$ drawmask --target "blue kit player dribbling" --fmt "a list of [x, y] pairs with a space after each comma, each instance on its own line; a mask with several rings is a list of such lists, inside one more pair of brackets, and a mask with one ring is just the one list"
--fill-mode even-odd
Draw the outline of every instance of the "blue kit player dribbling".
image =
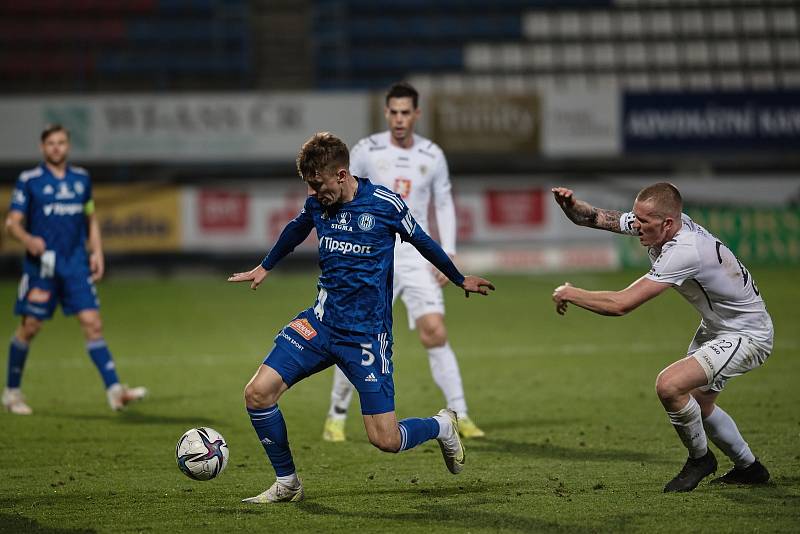
[[314, 134], [302, 147], [297, 158], [297, 168], [301, 177], [314, 192], [307, 200], [301, 213], [286, 226], [275, 245], [260, 265], [248, 272], [235, 274], [227, 280], [234, 282], [251, 282], [251, 288], [256, 289], [280, 260], [306, 239], [313, 228], [319, 237], [319, 292], [314, 306], [302, 312], [279, 332], [275, 339], [275, 345], [245, 389], [246, 406], [253, 426], [276, 472], [277, 480], [269, 489], [244, 502], [261, 503], [303, 500], [303, 490], [292, 459], [285, 422], [277, 403], [284, 391], [302, 379], [336, 364], [347, 376], [359, 393], [364, 423], [370, 442], [383, 451], [397, 453], [432, 439], [438, 440], [447, 467], [455, 475], [464, 465], [464, 453], [455, 412], [445, 409], [433, 417], [404, 419], [398, 423], [394, 409], [394, 388], [392, 376], [392, 292], [394, 247], [397, 235], [414, 246], [468, 296], [470, 292], [485, 294], [494, 288], [490, 282], [478, 277], [462, 275], [442, 249], [418, 226], [401, 198], [387, 189], [349, 174], [349, 151], [342, 141], [328, 132]]
[[59, 301], [65, 315], [76, 315], [86, 338], [86, 347], [105, 384], [108, 402], [112, 410], [119, 410], [129, 403], [147, 395], [144, 388], [129, 388], [119, 383], [113, 359], [103, 337], [102, 326], [94, 283], [104, 275], [104, 261], [99, 226], [95, 215], [90, 178], [85, 169], [67, 164], [69, 133], [62, 125], [50, 125], [41, 134], [41, 150], [45, 160], [39, 166], [21, 173], [13, 193], [5, 227], [8, 233], [26, 247], [26, 254], [14, 312], [23, 318], [10, 342], [7, 381], [2, 397], [3, 408], [14, 414], [27, 415], [32, 413], [21, 392], [20, 385], [29, 345], [42, 326], [43, 321], [51, 318]]

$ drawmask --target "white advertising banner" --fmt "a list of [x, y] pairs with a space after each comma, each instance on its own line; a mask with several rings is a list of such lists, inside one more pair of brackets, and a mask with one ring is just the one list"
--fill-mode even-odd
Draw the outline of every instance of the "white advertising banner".
[[541, 141], [543, 153], [547, 156], [559, 157], [578, 156], [615, 156], [621, 154], [620, 115], [620, 94], [617, 86], [609, 84], [590, 89], [582, 88], [551, 88], [543, 93], [542, 104], [543, 123]]
[[41, 129], [48, 123], [62, 123], [72, 132], [72, 159], [77, 163], [126, 161], [131, 162], [177, 162], [188, 163], [214, 161], [240, 162], [293, 159], [302, 143], [316, 131], [331, 130], [349, 144], [357, 141], [370, 126], [370, 101], [367, 93], [191, 93], [176, 95], [160, 95], [126, 94], [79, 97], [7, 98], [0, 100], [0, 121], [13, 127], [0, 128], [0, 162], [26, 162], [39, 160], [38, 142]]
[[[205, 186], [184, 187], [182, 194], [182, 211], [183, 245], [186, 250], [206, 250], [223, 252], [248, 251], [266, 249], [276, 240], [286, 223], [298, 214], [307, 196], [307, 187], [298, 179], [265, 182], [233, 181]], [[500, 177], [488, 179], [454, 179], [454, 197], [458, 222], [458, 244], [464, 246], [481, 245], [552, 244], [562, 240], [612, 243], [611, 234], [604, 232], [593, 235], [569, 222], [552, 199], [551, 184], [532, 183]], [[603, 204], [604, 194], [592, 189], [587, 199]], [[429, 232], [436, 237], [436, 228], [429, 228]], [[303, 246], [311, 246], [308, 240]]]

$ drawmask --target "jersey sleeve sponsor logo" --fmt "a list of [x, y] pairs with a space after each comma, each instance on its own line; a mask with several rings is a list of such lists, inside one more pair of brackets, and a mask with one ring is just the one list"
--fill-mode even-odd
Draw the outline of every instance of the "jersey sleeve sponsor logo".
[[369, 213], [362, 213], [358, 219], [358, 225], [361, 230], [366, 231], [370, 231], [374, 227], [375, 223], [375, 219], [373, 215]]
[[26, 201], [26, 196], [24, 192], [22, 190], [18, 189], [14, 189], [12, 196], [13, 196], [13, 200], [12, 203], [19, 204], [24, 204]]
[[372, 245], [366, 245], [356, 244], [346, 241], [333, 239], [333, 238], [325, 236], [320, 239], [320, 249], [324, 249], [331, 252], [340, 252], [345, 255], [350, 253], [362, 255], [369, 255], [372, 251]]
[[404, 177], [396, 177], [394, 184], [394, 191], [403, 198], [408, 198], [411, 193], [412, 184], [410, 180]]
[[296, 319], [289, 323], [289, 327], [298, 332], [305, 340], [310, 340], [317, 335], [316, 331], [311, 325], [307, 319]]
[[38, 288], [32, 288], [29, 292], [27, 296], [28, 302], [38, 304], [43, 304], [49, 302], [52, 292]]

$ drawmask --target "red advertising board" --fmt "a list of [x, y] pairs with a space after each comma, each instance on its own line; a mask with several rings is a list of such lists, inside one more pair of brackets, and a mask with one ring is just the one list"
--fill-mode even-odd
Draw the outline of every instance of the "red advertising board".
[[503, 190], [489, 189], [485, 191], [485, 200], [487, 205], [488, 219], [490, 226], [497, 227], [526, 227], [541, 226], [544, 222], [544, 213], [543, 192], [541, 188], [520, 190], [512, 189]]
[[246, 230], [248, 222], [249, 196], [246, 192], [236, 191], [201, 190], [198, 198], [199, 206], [199, 221], [201, 229], [206, 232], [227, 231], [241, 232]]

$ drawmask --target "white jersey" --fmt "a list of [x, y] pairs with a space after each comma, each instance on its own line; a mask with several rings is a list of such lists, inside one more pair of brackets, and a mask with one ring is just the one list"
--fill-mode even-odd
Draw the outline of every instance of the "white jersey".
[[[755, 281], [747, 269], [721, 241], [686, 215], [682, 213], [682, 228], [660, 250], [651, 246], [648, 251], [652, 267], [646, 277], [651, 280], [673, 284], [678, 292], [697, 309], [702, 317], [702, 325], [710, 332], [716, 334], [742, 334], [771, 346], [773, 337], [773, 325]], [[625, 233], [638, 234], [632, 227], [634, 213], [626, 213], [621, 216], [620, 226]]]
[[[427, 138], [414, 134], [412, 147], [406, 150], [391, 143], [389, 130], [366, 137], [354, 145], [350, 155], [350, 174], [368, 179], [373, 183], [383, 185], [401, 196], [408, 206], [415, 220], [425, 231], [429, 233], [428, 212], [432, 197], [433, 199], [440, 241], [444, 252], [455, 255], [456, 227], [455, 212], [447, 163], [442, 149]], [[395, 259], [414, 261], [422, 257], [410, 243], [397, 243]]]

